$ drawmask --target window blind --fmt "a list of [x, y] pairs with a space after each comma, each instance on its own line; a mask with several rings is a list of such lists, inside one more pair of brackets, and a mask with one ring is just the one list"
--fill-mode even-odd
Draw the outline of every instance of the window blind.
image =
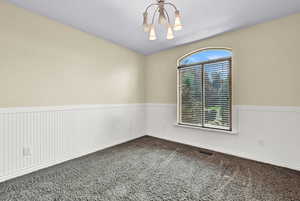
[[196, 65], [198, 66], [193, 66], [184, 68], [180, 70], [180, 81], [181, 101], [181, 105], [180, 109], [181, 113], [181, 122], [183, 123], [195, 125], [201, 125], [203, 124], [202, 120], [203, 116], [203, 101], [202, 78], [201, 80], [202, 74], [202, 66], [200, 65]]
[[179, 109], [179, 123], [181, 124], [225, 130], [232, 130], [231, 125], [231, 76], [231, 58], [226, 58], [213, 61], [199, 63], [195, 65], [182, 66], [178, 67], [179, 77], [179, 94], [180, 98]]

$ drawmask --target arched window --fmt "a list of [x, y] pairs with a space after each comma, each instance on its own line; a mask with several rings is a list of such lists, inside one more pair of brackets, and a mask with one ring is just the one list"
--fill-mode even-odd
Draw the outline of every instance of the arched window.
[[232, 57], [232, 52], [230, 49], [211, 48], [207, 49], [204, 49], [193, 52], [184, 56], [178, 60], [178, 124], [191, 126], [230, 131], [232, 130], [232, 90], [231, 83], [232, 75], [231, 71]]

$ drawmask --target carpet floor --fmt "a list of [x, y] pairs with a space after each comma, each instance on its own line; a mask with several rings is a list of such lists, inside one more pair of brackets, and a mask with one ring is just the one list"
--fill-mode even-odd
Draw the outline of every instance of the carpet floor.
[[126, 143], [80, 158], [24, 176], [0, 184], [0, 201], [7, 201], [300, 201], [300, 176], [299, 172], [234, 157], [218, 153], [208, 154], [197, 148], [192, 147], [150, 137], [145, 137]]

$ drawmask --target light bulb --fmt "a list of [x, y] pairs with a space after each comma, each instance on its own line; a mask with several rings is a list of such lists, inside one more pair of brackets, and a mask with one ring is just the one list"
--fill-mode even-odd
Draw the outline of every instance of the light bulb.
[[146, 21], [148, 21], [147, 17], [148, 19], [148, 14], [146, 11], [143, 15], [143, 20], [144, 18], [143, 23], [144, 32], [149, 32], [150, 28], [148, 22]]
[[174, 30], [177, 31], [182, 30], [182, 26], [183, 27], [181, 23], [181, 18], [180, 20], [181, 16], [180, 18], [180, 13], [177, 9], [175, 12], [175, 19]]
[[151, 24], [150, 27], [149, 40], [156, 40], [157, 38], [156, 39], [156, 34], [154, 24]]
[[172, 27], [169, 23], [167, 33], [167, 39], [169, 40], [174, 39], [174, 35], [173, 32]]

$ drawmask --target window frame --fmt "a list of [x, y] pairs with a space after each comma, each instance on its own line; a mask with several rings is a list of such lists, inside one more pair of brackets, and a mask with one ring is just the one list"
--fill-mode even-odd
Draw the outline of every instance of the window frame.
[[[220, 131], [218, 132], [234, 133], [234, 124], [233, 119], [234, 121], [233, 112], [233, 100], [232, 102], [233, 96], [232, 75], [233, 75], [232, 70], [232, 65], [233, 55], [232, 50], [231, 48], [219, 47], [210, 47], [206, 48], [198, 49], [187, 54], [181, 57], [177, 60], [177, 114], [177, 125], [180, 126], [184, 127], [197, 128], [205, 130]], [[210, 127], [205, 126], [203, 122], [205, 117], [205, 116], [202, 117], [202, 124], [201, 126], [199, 125], [184, 123], [181, 122], [181, 101], [180, 78], [180, 69], [185, 67], [200, 66], [203, 68], [202, 73], [202, 87], [204, 87], [204, 78], [203, 80], [204, 74], [204, 65], [212, 63], [220, 62], [222, 61], [229, 61], [229, 86], [230, 90], [229, 91], [230, 97], [229, 104], [230, 106], [229, 129], [216, 128]], [[181, 60], [182, 60], [194, 54], [196, 54], [208, 50], [224, 50], [231, 51], [232, 55], [231, 57], [224, 57], [219, 59], [211, 60], [184, 65], [180, 65]], [[205, 96], [205, 92], [203, 92], [203, 100]], [[204, 112], [204, 107], [203, 109], [202, 114], [205, 115]], [[204, 102], [203, 105], [204, 106]]]

